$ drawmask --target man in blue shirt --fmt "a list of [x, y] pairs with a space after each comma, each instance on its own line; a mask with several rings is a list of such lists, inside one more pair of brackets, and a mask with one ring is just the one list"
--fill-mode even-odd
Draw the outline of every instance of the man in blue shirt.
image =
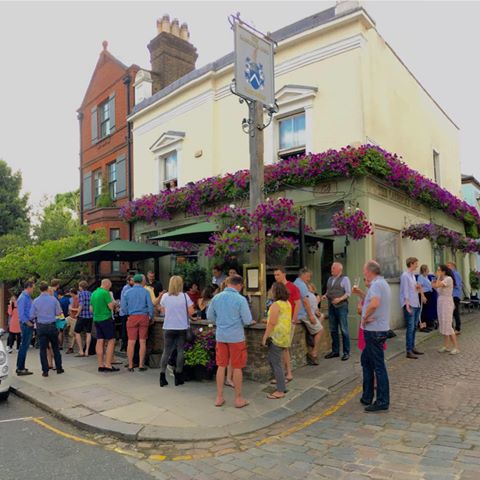
[[138, 337], [140, 346], [139, 353], [139, 370], [142, 371], [146, 370], [144, 363], [146, 351], [146, 343], [150, 321], [153, 320], [154, 313], [154, 309], [149, 291], [143, 287], [146, 283], [144, 275], [140, 274], [136, 274], [133, 278], [134, 286], [127, 290], [126, 292], [122, 291], [121, 304], [121, 309], [128, 318], [126, 326], [128, 337], [128, 344], [127, 351], [129, 371], [134, 371], [133, 362], [135, 344]]
[[[391, 300], [391, 291], [389, 285], [381, 275], [380, 265], [374, 261], [369, 261], [364, 266], [363, 273], [366, 280], [371, 284], [365, 298], [362, 313], [361, 325], [364, 329], [365, 347], [362, 353], [361, 362], [363, 370], [363, 392], [360, 402], [366, 406], [365, 411], [372, 412], [389, 409], [389, 381], [384, 356], [384, 346], [389, 328], [389, 323]], [[376, 400], [372, 404], [374, 396], [374, 380], [376, 375], [377, 382]]]
[[461, 276], [457, 270], [455, 262], [448, 262], [447, 265], [452, 271], [455, 279], [455, 285], [452, 293], [455, 306], [453, 315], [455, 322], [455, 333], [459, 336], [461, 328], [460, 307], [460, 302], [462, 297], [463, 283]]
[[56, 298], [48, 293], [48, 284], [45, 282], [41, 282], [39, 288], [41, 293], [33, 302], [31, 307], [30, 314], [30, 318], [36, 318], [37, 332], [39, 337], [40, 353], [40, 357], [43, 377], [48, 377], [49, 372], [49, 368], [47, 356], [47, 350], [50, 343], [53, 352], [57, 374], [65, 373], [62, 367], [62, 358], [59, 350], [57, 329], [56, 326], [56, 316], [61, 315], [62, 311], [60, 304]]
[[244, 326], [252, 323], [252, 316], [246, 298], [240, 294], [243, 287], [243, 279], [239, 275], [226, 278], [227, 286], [224, 291], [214, 296], [207, 310], [207, 319], [215, 323], [216, 327], [216, 362], [218, 367], [216, 376], [217, 390], [216, 406], [221, 406], [225, 403], [223, 392], [226, 369], [230, 362], [233, 369], [233, 378], [235, 393], [235, 408], [241, 408], [247, 406], [249, 402], [242, 397], [242, 369], [246, 366], [247, 358], [247, 349], [245, 339]]
[[34, 283], [28, 280], [24, 285], [24, 290], [18, 299], [17, 304], [21, 333], [21, 344], [17, 359], [16, 372], [18, 376], [30, 375], [34, 373], [25, 368], [26, 357], [29, 349], [33, 334], [33, 328], [34, 326], [30, 316], [30, 312], [32, 301], [31, 297], [33, 293]]
[[421, 289], [415, 278], [415, 272], [418, 267], [418, 259], [414, 257], [409, 257], [406, 260], [407, 271], [403, 272], [400, 278], [400, 303], [403, 310], [407, 330], [406, 335], [406, 357], [410, 359], [418, 359], [418, 355], [423, 355], [423, 353], [415, 349], [415, 337], [416, 329], [419, 323], [421, 310], [420, 305], [419, 293]]
[[119, 315], [121, 322], [122, 326], [121, 341], [121, 346], [120, 351], [126, 351], [127, 347], [127, 330], [126, 323], [127, 325], [128, 315], [123, 311], [122, 304], [125, 293], [129, 290], [134, 286], [133, 275], [129, 274], [126, 279], [126, 284], [123, 286], [120, 297], [120, 308]]

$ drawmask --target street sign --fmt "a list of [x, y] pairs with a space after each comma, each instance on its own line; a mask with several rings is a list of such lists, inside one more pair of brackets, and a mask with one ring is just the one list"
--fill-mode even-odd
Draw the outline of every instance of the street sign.
[[269, 108], [273, 108], [275, 104], [274, 75], [274, 47], [273, 42], [254, 33], [239, 22], [235, 22], [235, 93], [250, 100], [255, 101]]

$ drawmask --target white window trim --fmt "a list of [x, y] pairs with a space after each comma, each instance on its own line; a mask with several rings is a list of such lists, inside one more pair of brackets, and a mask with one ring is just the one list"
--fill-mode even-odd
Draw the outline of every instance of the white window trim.
[[313, 86], [293, 85], [286, 85], [277, 91], [275, 96], [279, 107], [279, 112], [273, 116], [271, 127], [264, 130], [265, 134], [265, 143], [264, 152], [265, 164], [270, 164], [278, 162], [279, 130], [279, 121], [292, 115], [305, 113], [305, 149], [306, 153], [313, 151], [313, 133], [314, 129], [313, 112], [313, 103], [317, 94], [318, 88]]
[[185, 136], [185, 132], [178, 132], [168, 131], [161, 135], [160, 137], [150, 148], [154, 158], [155, 164], [155, 183], [159, 192], [165, 188], [163, 184], [165, 180], [164, 175], [164, 159], [172, 152], [176, 151], [177, 157], [177, 187], [183, 186], [182, 163], [182, 155], [183, 143]]

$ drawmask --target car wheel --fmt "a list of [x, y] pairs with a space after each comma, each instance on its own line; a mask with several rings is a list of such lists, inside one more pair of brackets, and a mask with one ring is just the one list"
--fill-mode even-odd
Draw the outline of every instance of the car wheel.
[[0, 393], [0, 401], [6, 401], [8, 399], [10, 392], [11, 391], [8, 391]]

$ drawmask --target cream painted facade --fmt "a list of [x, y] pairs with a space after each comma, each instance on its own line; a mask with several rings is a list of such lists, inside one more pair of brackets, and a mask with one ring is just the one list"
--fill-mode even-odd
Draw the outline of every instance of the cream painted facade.
[[[460, 169], [457, 127], [428, 94], [378, 33], [373, 22], [362, 8], [351, 13], [281, 41], [275, 56], [277, 101], [281, 109], [265, 132], [265, 163], [278, 161], [279, 120], [294, 113], [305, 112], [305, 151], [318, 152], [351, 144], [374, 143], [401, 156], [409, 165], [434, 180], [434, 150], [437, 154], [439, 183], [456, 195], [460, 195]], [[241, 105], [229, 89], [233, 74], [233, 63], [217, 71], [211, 70], [174, 90], [130, 117], [133, 127], [134, 197], [157, 192], [163, 187], [161, 158], [174, 148], [178, 153], [178, 185], [182, 186], [189, 182], [249, 167], [248, 139], [241, 129], [241, 120], [248, 114], [245, 104]], [[181, 132], [181, 137], [168, 137], [168, 132]]]
[[[278, 162], [279, 138], [279, 121], [299, 112], [305, 114], [305, 152], [316, 152], [357, 144], [374, 143], [403, 157], [404, 161], [424, 175], [434, 179], [434, 152], [439, 183], [459, 197], [461, 183], [457, 126], [434, 101], [377, 32], [374, 22], [363, 9], [355, 9], [330, 20], [280, 41], [275, 58], [277, 99], [280, 109], [265, 132], [265, 163]], [[163, 188], [163, 163], [170, 152], [176, 151], [178, 185], [183, 186], [192, 181], [249, 167], [248, 138], [241, 129], [241, 120], [248, 115], [247, 108], [229, 91], [234, 65], [226, 63], [221, 69], [206, 68], [204, 74], [174, 88], [168, 88], [137, 108], [130, 118], [133, 126], [134, 197], [157, 193]], [[332, 182], [319, 188], [306, 188], [278, 192], [278, 196], [291, 198], [305, 207], [306, 223], [322, 236], [333, 238], [330, 228], [319, 228], [318, 219], [324, 209], [335, 202], [359, 206], [376, 226], [375, 235], [346, 246], [343, 238], [335, 239], [333, 257], [345, 263], [345, 271], [351, 278], [360, 277], [363, 263], [388, 248], [378, 247], [383, 235], [396, 245], [391, 256], [396, 273], [404, 270], [406, 257], [415, 256], [432, 269], [436, 263], [453, 259], [450, 251], [435, 252], [428, 241], [414, 242], [401, 238], [400, 232], [406, 225], [433, 221], [464, 234], [463, 224], [443, 213], [429, 208], [374, 179], [365, 178]], [[171, 221], [135, 225], [135, 239], [199, 221], [179, 214]], [[392, 276], [392, 327], [399, 327], [403, 322], [399, 301], [398, 277]], [[306, 264], [314, 270], [314, 282], [319, 286], [326, 281], [320, 275], [321, 255], [309, 253]], [[355, 300], [350, 301], [350, 325], [354, 339], [358, 330]], [[457, 254], [457, 263], [465, 279], [469, 267], [467, 260]], [[162, 259], [162, 281], [166, 281], [171, 268], [168, 259]]]

